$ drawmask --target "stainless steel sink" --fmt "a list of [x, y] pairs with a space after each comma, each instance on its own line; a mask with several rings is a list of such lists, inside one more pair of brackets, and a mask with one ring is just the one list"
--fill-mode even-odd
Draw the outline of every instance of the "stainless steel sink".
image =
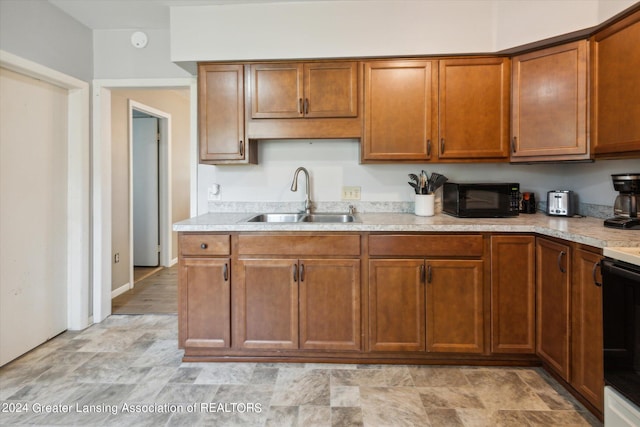
[[344, 214], [322, 213], [316, 213], [314, 214], [309, 214], [304, 217], [302, 221], [305, 222], [312, 222], [335, 223], [348, 223], [356, 221], [355, 216], [350, 214]]
[[302, 222], [307, 223], [346, 223], [357, 222], [356, 216], [351, 214], [329, 213], [315, 213], [311, 214], [301, 213], [265, 213], [257, 215], [246, 220], [248, 222], [273, 223], [298, 223]]
[[279, 223], [290, 223], [301, 222], [306, 215], [307, 214], [301, 213], [264, 213], [251, 218], [246, 222], [256, 222]]

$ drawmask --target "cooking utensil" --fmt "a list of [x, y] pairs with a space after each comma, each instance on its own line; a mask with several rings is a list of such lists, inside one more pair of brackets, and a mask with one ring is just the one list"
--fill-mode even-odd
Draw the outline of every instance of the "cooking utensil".
[[421, 170], [420, 175], [417, 175], [412, 173], [408, 174], [409, 178], [414, 182], [408, 182], [414, 189], [416, 194], [432, 194], [439, 188], [448, 180], [445, 176], [438, 173], [433, 173], [429, 176], [425, 170]]
[[444, 183], [448, 181], [448, 178], [445, 176], [440, 174], [436, 174], [437, 176], [433, 181], [432, 192], [434, 192], [439, 188], [444, 185]]

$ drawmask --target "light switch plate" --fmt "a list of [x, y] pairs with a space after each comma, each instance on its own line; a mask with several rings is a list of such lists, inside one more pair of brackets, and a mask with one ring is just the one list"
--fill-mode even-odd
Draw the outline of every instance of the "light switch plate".
[[361, 187], [359, 186], [343, 186], [342, 189], [342, 195], [341, 199], [344, 200], [360, 200], [361, 198]]

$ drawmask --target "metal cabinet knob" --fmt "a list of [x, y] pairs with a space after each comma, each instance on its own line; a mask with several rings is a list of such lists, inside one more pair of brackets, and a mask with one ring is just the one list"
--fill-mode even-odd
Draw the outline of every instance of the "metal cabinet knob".
[[208, 248], [208, 245], [206, 243], [202, 243], [200, 246], [200, 248], [204, 250]]

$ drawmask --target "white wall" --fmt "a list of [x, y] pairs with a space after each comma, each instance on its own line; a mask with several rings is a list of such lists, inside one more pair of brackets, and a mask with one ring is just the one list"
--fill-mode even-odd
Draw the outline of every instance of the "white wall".
[[85, 81], [91, 81], [93, 74], [92, 31], [46, 1], [4, 0], [0, 0], [0, 49]]
[[175, 62], [218, 60], [233, 60], [413, 55], [429, 54], [493, 52], [594, 26], [633, 4], [634, 0], [481, 0], [408, 0], [346, 1], [306, 2], [179, 7], [171, 7], [171, 59]]
[[156, 29], [143, 29], [148, 37], [148, 43], [146, 47], [141, 49], [136, 48], [131, 44], [130, 37], [136, 29], [129, 30], [93, 30], [94, 70], [94, 79], [172, 78], [189, 77], [189, 73], [170, 61], [170, 38], [168, 30]]
[[171, 57], [173, 61], [304, 58], [377, 56], [488, 51], [493, 51], [494, 12], [492, 2], [470, 0], [448, 1], [350, 1], [304, 2], [186, 7], [171, 8]]
[[548, 190], [567, 189], [576, 191], [582, 203], [612, 206], [616, 194], [611, 183], [610, 173], [639, 172], [638, 160], [611, 160], [588, 163], [520, 165], [502, 164], [421, 164], [365, 165], [359, 164], [359, 143], [355, 141], [330, 141], [283, 140], [281, 141], [259, 141], [259, 164], [248, 166], [217, 166], [199, 165], [199, 192], [198, 209], [200, 214], [208, 211], [207, 188], [214, 183], [221, 184], [220, 202], [247, 201], [288, 202], [304, 200], [303, 191], [291, 192], [290, 187], [296, 167], [305, 166], [310, 171], [312, 200], [324, 202], [341, 201], [341, 186], [361, 186], [361, 201], [413, 201], [413, 190], [407, 183], [409, 173], [418, 173], [422, 168], [428, 173], [436, 172], [444, 174], [452, 181], [512, 181], [520, 183], [522, 191], [534, 191], [540, 202]]

